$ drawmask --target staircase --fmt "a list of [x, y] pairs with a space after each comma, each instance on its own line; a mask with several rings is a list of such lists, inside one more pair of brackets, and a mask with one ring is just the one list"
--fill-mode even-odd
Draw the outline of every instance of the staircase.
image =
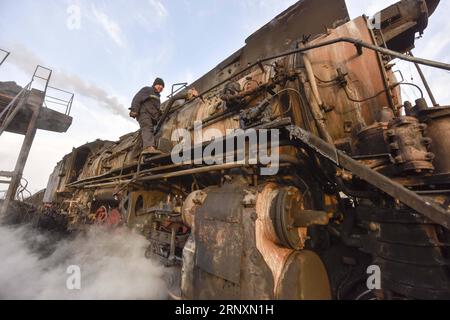
[[[10, 203], [16, 199], [16, 194], [21, 182], [24, 168], [30, 152], [37, 130], [40, 129], [57, 132], [66, 132], [72, 123], [72, 118], [70, 115], [74, 94], [49, 86], [52, 70], [38, 65], [30, 82], [23, 89], [12, 83], [6, 83], [11, 88], [2, 92], [0, 87], [0, 136], [5, 132], [10, 132], [25, 135], [14, 171], [0, 171], [0, 184], [5, 184], [9, 185], [5, 198], [0, 209], [0, 215], [5, 214], [10, 205]], [[49, 90], [56, 92], [61, 92], [71, 96], [66, 100], [48, 94]], [[63, 105], [65, 109], [64, 113], [46, 107], [50, 104]], [[0, 65], [5, 61], [6, 57], [1, 61]]]

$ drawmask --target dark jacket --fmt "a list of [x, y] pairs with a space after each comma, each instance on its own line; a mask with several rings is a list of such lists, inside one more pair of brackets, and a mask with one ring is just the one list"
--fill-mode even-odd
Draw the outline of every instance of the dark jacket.
[[131, 108], [130, 106], [129, 110], [138, 114], [139, 114], [139, 117], [144, 116], [144, 117], [148, 116], [154, 120], [158, 121], [161, 115], [160, 106], [161, 105], [160, 98], [160, 94], [155, 92], [154, 87], [144, 87], [136, 94], [132, 101]]

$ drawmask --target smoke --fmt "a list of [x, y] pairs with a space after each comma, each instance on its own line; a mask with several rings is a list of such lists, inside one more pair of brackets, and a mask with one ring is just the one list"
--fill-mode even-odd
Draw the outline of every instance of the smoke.
[[[102, 107], [107, 109], [115, 114], [123, 117], [127, 120], [130, 120], [126, 108], [120, 103], [118, 98], [110, 95], [102, 88], [94, 84], [86, 82], [78, 76], [62, 70], [56, 70], [52, 76], [51, 85], [66, 90], [73, 91], [76, 95], [80, 95], [97, 101]], [[46, 66], [48, 65], [28, 48], [20, 44], [16, 44], [10, 49], [13, 53], [8, 60], [9, 61], [27, 74], [30, 74], [30, 78], [37, 66], [37, 65]]]
[[[93, 227], [82, 233], [69, 239], [58, 240], [51, 235], [33, 229], [30, 225], [15, 227], [0, 224], [0, 299], [128, 299], [167, 299], [166, 273], [163, 267], [145, 258], [144, 253], [148, 243], [145, 238], [125, 228], [109, 230], [98, 227]], [[68, 278], [74, 274], [68, 272], [69, 266], [79, 266], [81, 285], [79, 290], [69, 290], [67, 286]]]

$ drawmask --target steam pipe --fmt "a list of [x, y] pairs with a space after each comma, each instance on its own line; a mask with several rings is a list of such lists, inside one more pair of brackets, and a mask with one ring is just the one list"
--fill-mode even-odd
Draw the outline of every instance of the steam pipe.
[[323, 105], [323, 102], [320, 96], [320, 95], [312, 66], [311, 62], [307, 55], [306, 54], [302, 54], [302, 56], [308, 79], [312, 89], [312, 93], [313, 93], [316, 100], [320, 107], [324, 106]]
[[303, 52], [302, 57], [311, 89], [313, 95], [315, 99], [310, 99], [312, 100], [309, 104], [312, 113], [319, 133], [322, 138], [329, 143], [333, 143], [332, 138], [327, 129], [323, 114], [321, 108], [324, 105], [320, 97], [319, 91], [317, 85], [311, 63], [308, 57]]
[[154, 130], [154, 134], [158, 133], [162, 125], [169, 114], [171, 110], [174, 103], [179, 100], [188, 100], [192, 95], [191, 90], [189, 90], [185, 92], [181, 92], [170, 98], [168, 103], [163, 113]]
[[[196, 168], [189, 169], [173, 172], [163, 173], [135, 179], [131, 179], [119, 181], [123, 184], [135, 182], [144, 182], [171, 178], [188, 175], [218, 171], [226, 170], [249, 166], [244, 163], [238, 163], [234, 162], [230, 163], [215, 165], [207, 166]], [[302, 164], [302, 162], [294, 157], [284, 155], [280, 155], [279, 162], [285, 162], [293, 164], [298, 165]], [[119, 182], [108, 182], [106, 183], [100, 183], [96, 184], [86, 185], [82, 188], [89, 188], [110, 187], [117, 186]], [[181, 163], [176, 165], [182, 165]]]

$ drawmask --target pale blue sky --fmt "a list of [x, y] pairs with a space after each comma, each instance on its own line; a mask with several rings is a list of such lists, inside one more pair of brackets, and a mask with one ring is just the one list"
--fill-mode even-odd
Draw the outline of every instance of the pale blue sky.
[[[135, 92], [144, 85], [149, 85], [156, 75], [163, 77], [168, 85], [165, 94], [169, 92], [169, 85], [175, 82], [191, 82], [212, 68], [243, 45], [248, 36], [296, 1], [292, 0], [125, 0], [104, 1], [82, 0], [0, 0], [0, 47], [12, 52], [10, 57], [0, 68], [0, 81], [13, 80], [24, 86], [29, 80], [37, 63], [54, 69], [53, 85], [75, 92], [76, 98], [73, 108], [74, 124], [65, 135], [39, 131], [24, 175], [31, 181], [31, 190], [35, 191], [45, 186], [48, 176], [57, 162], [74, 147], [98, 138], [116, 140], [119, 136], [138, 129], [137, 124], [126, 116], [129, 104]], [[449, 0], [442, 3], [433, 17], [423, 39], [418, 41], [415, 55], [450, 62], [448, 54], [450, 47], [450, 24], [447, 15], [450, 10]], [[12, 170], [22, 137], [11, 134], [0, 137], [0, 169]], [[348, 0], [347, 4], [352, 18], [362, 14], [372, 15], [396, 0]], [[445, 103], [449, 104], [450, 96], [446, 86], [450, 81], [449, 74], [426, 70], [436, 86], [436, 95]], [[71, 30], [66, 26], [70, 14], [66, 11], [73, 4], [81, 9], [81, 29]], [[402, 66], [406, 77], [418, 78], [409, 66]], [[405, 98], [413, 99], [415, 93], [407, 90]]]

